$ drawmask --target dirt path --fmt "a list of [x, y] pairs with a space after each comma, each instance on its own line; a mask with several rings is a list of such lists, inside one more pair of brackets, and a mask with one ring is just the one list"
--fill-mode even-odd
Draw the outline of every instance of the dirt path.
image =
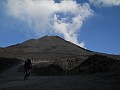
[[0, 75], [0, 90], [30, 90], [114, 90], [114, 86], [112, 82], [113, 81], [100, 79], [98, 77], [94, 76], [85, 76], [81, 75], [77, 76], [79, 75], [69, 76], [37, 76], [31, 75], [29, 80], [25, 81], [23, 79], [24, 73], [22, 72], [18, 72], [18, 68], [22, 65], [21, 64], [19, 65], [14, 67], [4, 72]]

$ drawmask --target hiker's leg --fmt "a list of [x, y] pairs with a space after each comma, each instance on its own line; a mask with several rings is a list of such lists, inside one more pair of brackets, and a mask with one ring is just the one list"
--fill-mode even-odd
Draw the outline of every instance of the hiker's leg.
[[28, 69], [27, 71], [28, 77], [30, 74], [30, 69]]
[[27, 80], [27, 73], [25, 71], [24, 80]]
[[27, 68], [25, 68], [24, 76], [24, 80], [27, 80]]

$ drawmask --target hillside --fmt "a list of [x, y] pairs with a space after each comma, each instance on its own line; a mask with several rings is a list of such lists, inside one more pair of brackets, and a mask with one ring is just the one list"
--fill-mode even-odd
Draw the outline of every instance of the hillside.
[[49, 63], [38, 63], [33, 65], [33, 72], [39, 75], [66, 75], [64, 74], [69, 75], [73, 75], [88, 74], [106, 73], [111, 73], [120, 75], [119, 68], [120, 70], [120, 61], [118, 60], [113, 59], [105, 56], [95, 54], [95, 55], [90, 56], [90, 57], [85, 60], [81, 60], [80, 58], [76, 58], [72, 59], [70, 58], [66, 60], [64, 59], [60, 59], [60, 61], [52, 63], [48, 62]]
[[23, 59], [29, 57], [34, 58], [36, 60], [40, 58], [43, 59], [47, 56], [48, 58], [57, 57], [62, 57], [70, 55], [78, 55], [82, 57], [80, 58], [84, 58], [83, 59], [88, 57], [94, 54], [101, 54], [106, 56], [106, 55], [114, 58], [118, 58], [119, 60], [120, 56], [116, 55], [102, 54], [103, 53], [94, 52], [80, 47], [72, 43], [61, 38], [57, 36], [45, 36], [37, 39], [31, 39], [19, 44], [14, 45], [6, 47], [7, 48], [0, 48], [0, 55], [1, 57], [16, 58]]
[[10, 68], [21, 63], [21, 60], [14, 58], [4, 58], [0, 57], [0, 75], [1, 73], [1, 72]]
[[7, 47], [8, 49], [11, 48], [21, 48], [25, 51], [24, 52], [28, 53], [29, 52], [37, 52], [35, 53], [42, 52], [46, 52], [61, 53], [69, 53], [67, 54], [72, 53], [72, 54], [75, 53], [73, 54], [85, 53], [89, 52], [89, 51], [76, 45], [61, 38], [57, 36], [46, 36], [42, 37], [38, 39], [31, 39], [24, 42], [20, 44], [15, 45]]
[[[113, 55], [96, 52], [84, 49], [57, 36], [44, 36], [44, 37], [37, 39], [31, 39], [19, 44], [10, 46], [5, 48], [0, 48], [0, 78], [0, 89], [13, 90], [21, 90], [21, 88], [27, 90], [25, 89], [33, 90], [33, 89], [37, 90], [41, 89], [46, 90], [55, 90], [59, 88], [61, 88], [61, 90], [73, 90], [73, 89], [77, 90], [81, 89], [86, 90], [91, 90], [89, 89], [96, 90], [111, 90], [116, 89], [114, 90], [119, 90], [120, 82], [120, 70], [119, 72], [120, 66], [120, 60], [119, 55]], [[30, 76], [30, 80], [24, 81], [23, 82], [24, 70], [24, 64], [19, 60], [23, 60], [26, 58], [33, 58], [34, 60], [32, 63], [33, 66], [32, 71]]]
[[10, 46], [5, 48], [0, 49], [0, 55], [1, 57], [16, 58], [23, 59], [29, 57], [33, 58], [38, 61], [38, 59], [41, 60], [48, 58], [51, 59], [49, 58], [59, 57], [63, 57], [73, 55], [79, 55], [84, 58], [94, 53], [91, 52], [91, 51], [84, 49], [76, 45], [61, 38], [57, 36], [44, 36], [44, 37], [37, 39], [31, 39], [19, 44]]
[[0, 57], [11, 58], [17, 58], [23, 60], [26, 58], [33, 58], [34, 60], [35, 66], [37, 63], [38, 67], [41, 61], [50, 62], [50, 64], [60, 65], [59, 66], [64, 70], [70, 70], [78, 66], [84, 61], [92, 56], [96, 54], [99, 55], [105, 56], [111, 58], [120, 60], [119, 56], [120, 57], [119, 55], [113, 55], [101, 53], [91, 51], [80, 47], [72, 43], [61, 38], [57, 36], [46, 36], [36, 39], [31, 39], [19, 44], [14, 45], [4, 48], [0, 48]]

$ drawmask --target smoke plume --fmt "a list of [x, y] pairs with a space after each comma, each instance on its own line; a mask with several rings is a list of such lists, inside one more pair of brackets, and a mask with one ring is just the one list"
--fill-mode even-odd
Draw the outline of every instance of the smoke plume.
[[42, 35], [50, 33], [54, 33], [63, 35], [65, 39], [74, 43], [82, 47], [85, 47], [83, 42], [79, 42], [78, 39], [78, 34], [80, 31], [81, 26], [82, 28], [83, 23], [86, 19], [92, 15], [93, 15], [93, 12], [88, 3], [79, 4], [74, 0], [62, 0], [58, 3], [53, 0], [7, 0], [7, 4], [6, 5], [7, 9], [7, 13], [15, 18], [22, 20], [28, 23], [30, 27], [34, 28], [32, 32], [33, 32], [39, 37]]

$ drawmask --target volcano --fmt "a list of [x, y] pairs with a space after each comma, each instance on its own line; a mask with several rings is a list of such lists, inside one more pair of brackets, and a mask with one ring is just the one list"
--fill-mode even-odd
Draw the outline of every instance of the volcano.
[[101, 53], [91, 51], [80, 47], [68, 41], [67, 41], [60, 37], [56, 36], [46, 36], [36, 39], [31, 39], [19, 44], [9, 46], [4, 48], [0, 48], [0, 57], [15, 58], [23, 59], [26, 58], [31, 57], [29, 58], [34, 58], [35, 61], [44, 60], [48, 59], [51, 60], [58, 58], [65, 57], [79, 56], [80, 58], [85, 59], [92, 55], [97, 54], [103, 55], [114, 58], [119, 59], [120, 57], [119, 55], [112, 55]]
[[[23, 61], [27, 58], [31, 58], [33, 59], [32, 64], [33, 65], [32, 72], [33, 73], [36, 75], [44, 75], [42, 76], [51, 75], [71, 75], [90, 74], [105, 73], [105, 75], [110, 75], [111, 78], [113, 76], [118, 78], [114, 80], [120, 79], [119, 78], [120, 72], [119, 73], [120, 65], [120, 55], [114, 55], [97, 52], [91, 51], [80, 47], [68, 41], [67, 41], [60, 37], [56, 36], [46, 36], [36, 39], [31, 39], [26, 41], [19, 44], [9, 46], [4, 48], [0, 48], [0, 65], [2, 69], [1, 68], [1, 72], [13, 66], [17, 63], [19, 64], [17, 70], [17, 72], [23, 73], [24, 69], [22, 60]], [[7, 68], [6, 66], [7, 63]]]
[[45, 66], [49, 64], [51, 64], [50, 65], [54, 63], [54, 65], [58, 65], [58, 63], [61, 68], [65, 70], [70, 70], [78, 66], [84, 61], [94, 55], [96, 55], [95, 54], [104, 56], [115, 59], [120, 59], [120, 55], [113, 55], [107, 54], [96, 52], [91, 51], [80, 47], [68, 41], [67, 41], [60, 37], [56, 36], [46, 36], [36, 39], [31, 39], [19, 44], [14, 45], [3, 48], [0, 48], [0, 57], [9, 58], [15, 58], [23, 60], [27, 59], [25, 58], [30, 58], [34, 59], [34, 63], [39, 66], [41, 65], [39, 62], [46, 62], [48, 63], [44, 63], [45, 65], [42, 63], [42, 66]]
[[49, 57], [47, 58], [52, 58], [64, 56], [75, 55], [79, 55], [83, 56], [86, 55], [90, 55], [92, 54], [91, 51], [87, 50], [76, 45], [59, 37], [57, 36], [45, 36], [43, 37], [42, 37], [38, 39], [31, 39], [19, 44], [14, 45], [6, 47], [7, 48], [0, 48], [0, 52], [1, 52], [0, 56], [2, 57], [6, 57], [10, 58], [11, 57], [23, 59], [24, 58], [30, 57], [35, 59], [36, 60], [40, 59], [43, 60], [43, 59]]

